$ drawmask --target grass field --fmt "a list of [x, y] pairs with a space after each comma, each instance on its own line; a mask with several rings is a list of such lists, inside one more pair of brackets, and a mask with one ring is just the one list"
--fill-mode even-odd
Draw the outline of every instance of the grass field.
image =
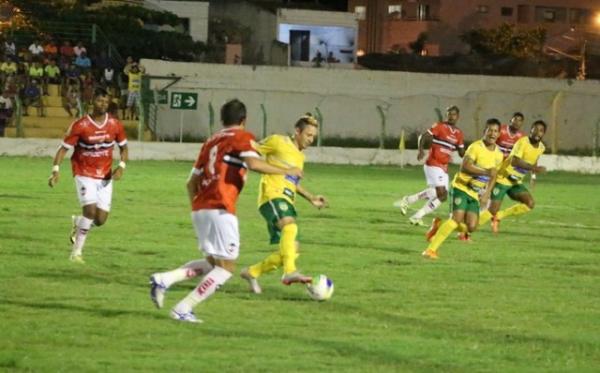
[[[555, 172], [539, 177], [535, 195], [537, 206], [531, 214], [501, 224], [501, 234], [495, 238], [486, 226], [468, 245], [451, 238], [441, 249], [439, 262], [422, 260], [425, 229], [412, 227], [390, 204], [401, 195], [419, 190], [424, 182], [421, 168], [364, 167], [307, 165], [304, 186], [329, 196], [332, 208], [318, 212], [302, 200], [298, 204], [302, 254], [298, 265], [309, 274], [325, 273], [335, 281], [336, 291], [331, 301], [320, 303], [310, 300], [301, 286], [282, 287], [278, 272], [262, 277], [263, 295], [249, 295], [246, 285], [237, 275], [195, 313], [206, 322], [197, 326], [169, 320], [167, 311], [196, 284], [191, 282], [172, 288], [167, 295], [166, 309], [156, 311], [148, 298], [148, 276], [155, 271], [169, 269], [198, 257], [184, 186], [191, 164], [187, 162], [130, 162], [124, 179], [116, 184], [112, 212], [107, 225], [90, 233], [84, 253], [87, 264], [78, 265], [68, 262], [70, 215], [79, 212], [73, 184], [65, 161], [62, 181], [53, 191], [46, 186], [51, 159], [1, 158], [0, 166], [0, 371], [190, 371], [194, 372], [307, 371], [367, 371], [599, 371], [600, 360], [600, 177]], [[262, 258], [269, 251], [266, 230], [255, 206], [258, 176], [251, 176], [239, 204], [242, 240], [239, 268]], [[448, 211], [444, 204], [440, 216]]]

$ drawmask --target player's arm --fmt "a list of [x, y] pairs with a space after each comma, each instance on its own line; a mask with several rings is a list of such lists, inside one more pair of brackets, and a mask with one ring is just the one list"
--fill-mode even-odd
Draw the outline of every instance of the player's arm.
[[186, 187], [190, 203], [192, 203], [194, 198], [198, 192], [199, 190], [199, 184], [200, 176], [202, 175], [202, 171], [198, 169], [194, 168], [193, 168], [189, 178], [188, 179], [186, 185]]
[[125, 145], [119, 146], [120, 152], [120, 161], [117, 168], [113, 171], [112, 176], [113, 180], [118, 180], [122, 178], [123, 173], [126, 167], [126, 163], [128, 160], [128, 148], [127, 144], [123, 144]]
[[287, 169], [275, 166], [268, 163], [264, 160], [258, 157], [252, 156], [247, 156], [242, 158], [250, 170], [260, 173], [267, 174], [287, 175], [300, 178], [303, 177], [303, 172], [298, 168], [287, 168]]
[[485, 169], [475, 165], [474, 161], [469, 155], [465, 155], [461, 167], [461, 171], [469, 174], [475, 176], [489, 176], [489, 177], [484, 193], [481, 195], [480, 200], [481, 205], [486, 205], [490, 197], [491, 192], [495, 183], [497, 174], [497, 168], [493, 167], [494, 168]]
[[320, 209], [329, 206], [329, 204], [327, 200], [324, 196], [320, 195], [314, 195], [304, 188], [299, 184], [296, 187], [297, 193], [307, 200], [308, 201], [314, 206]]
[[420, 162], [423, 159], [425, 154], [424, 149], [425, 146], [429, 147], [431, 145], [433, 138], [433, 136], [430, 131], [428, 131], [418, 137], [418, 153], [417, 158]]
[[48, 184], [51, 188], [58, 183], [59, 179], [59, 172], [60, 166], [64, 158], [68, 151], [68, 149], [61, 145], [58, 150], [53, 160], [53, 163], [51, 175], [48, 180]]
[[460, 145], [457, 147], [457, 151], [459, 155], [461, 158], [464, 157], [466, 151], [464, 145]]
[[516, 156], [512, 156], [511, 166], [516, 167], [527, 170], [533, 173], [534, 174], [542, 173], [546, 171], [546, 168], [542, 166], [538, 166], [536, 162], [536, 164], [530, 164], [526, 162], [520, 158]]

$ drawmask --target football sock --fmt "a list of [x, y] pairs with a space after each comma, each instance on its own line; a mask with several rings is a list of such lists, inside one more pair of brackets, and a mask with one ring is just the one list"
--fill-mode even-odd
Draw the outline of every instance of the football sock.
[[87, 235], [93, 224], [93, 220], [87, 218], [81, 215], [77, 220], [77, 225], [76, 236], [75, 241], [72, 247], [72, 254], [70, 255], [77, 256], [81, 256], [83, 248]]
[[296, 271], [296, 267], [295, 262], [297, 257], [296, 246], [296, 238], [298, 231], [297, 224], [293, 223], [284, 226], [281, 231], [280, 250], [280, 255], [281, 255], [284, 273], [285, 274], [291, 273]]
[[430, 213], [436, 209], [440, 206], [442, 202], [436, 197], [432, 199], [429, 199], [427, 203], [412, 216], [413, 218], [420, 219], [424, 216]]
[[222, 285], [231, 278], [232, 273], [219, 266], [215, 266], [202, 280], [195, 289], [191, 291], [188, 295], [175, 306], [175, 311], [182, 313], [190, 312], [194, 307], [208, 298]]
[[256, 264], [249, 267], [248, 272], [252, 277], [257, 278], [261, 275], [276, 269], [282, 265], [282, 257], [279, 251], [278, 251], [271, 254], [261, 262]]
[[486, 211], [480, 212], [479, 219], [479, 226], [481, 226], [485, 224], [494, 216], [489, 210], [484, 210]]
[[424, 199], [433, 200], [431, 199], [437, 198], [437, 194], [435, 188], [431, 187], [428, 188], [415, 194], [411, 195], [407, 197], [407, 200], [409, 204], [413, 204], [419, 200]]
[[203, 259], [204, 260], [199, 260], [191, 261], [178, 268], [168, 272], [158, 273], [158, 280], [167, 288], [178, 282], [179, 282], [202, 275], [208, 273], [213, 267], [209, 262]]
[[468, 233], [468, 228], [466, 224], [464, 223], [459, 223], [457, 227], [457, 231], [461, 233]]
[[428, 249], [436, 252], [440, 246], [453, 231], [458, 227], [458, 223], [457, 223], [452, 219], [448, 219], [441, 225], [437, 232], [432, 239]]
[[514, 205], [506, 209], [499, 211], [496, 216], [498, 220], [501, 220], [509, 216], [515, 216], [527, 213], [531, 210], [528, 206], [522, 203], [521, 203]]

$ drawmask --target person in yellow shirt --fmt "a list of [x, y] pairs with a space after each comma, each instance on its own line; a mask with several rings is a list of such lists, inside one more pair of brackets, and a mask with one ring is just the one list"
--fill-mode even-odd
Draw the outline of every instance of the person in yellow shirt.
[[[534, 208], [534, 200], [531, 194], [523, 184], [523, 179], [528, 173], [532, 173], [531, 178], [535, 174], [545, 172], [545, 167], [539, 166], [537, 164], [540, 157], [545, 151], [545, 147], [541, 140], [546, 132], [547, 124], [542, 120], [538, 120], [533, 123], [528, 137], [523, 137], [516, 142], [510, 154], [503, 163], [499, 171], [495, 186], [491, 195], [491, 203], [489, 209], [481, 213], [480, 218], [480, 225], [485, 224], [491, 219], [491, 228], [494, 233], [498, 233], [500, 221], [509, 216], [521, 215], [530, 211]], [[506, 195], [518, 203], [506, 209], [499, 211], [503, 200]]]
[[446, 238], [457, 228], [464, 223], [468, 232], [473, 232], [478, 225], [480, 206], [487, 206], [496, 177], [498, 168], [502, 164], [503, 154], [495, 143], [500, 133], [500, 121], [494, 118], [487, 120], [483, 139], [474, 142], [467, 148], [460, 170], [455, 176], [452, 183], [451, 200], [452, 217], [442, 223], [427, 248], [421, 255], [429, 259], [438, 259], [437, 251]]
[[[262, 261], [241, 270], [241, 277], [249, 282], [251, 292], [261, 294], [262, 290], [256, 279], [263, 274], [274, 270], [281, 266], [283, 267], [283, 276], [281, 281], [285, 286], [294, 283], [310, 283], [313, 279], [299, 272], [296, 267], [299, 245], [297, 241], [298, 228], [296, 222], [297, 213], [295, 207], [296, 195], [300, 195], [318, 209], [329, 206], [326, 198], [321, 195], [314, 195], [300, 185], [300, 178], [288, 176], [268, 175], [261, 175], [258, 203], [260, 213], [266, 221], [270, 237], [270, 244], [278, 244], [278, 249]], [[293, 137], [282, 135], [272, 135], [261, 141], [258, 147], [259, 152], [264, 156], [269, 164], [281, 167], [294, 167], [303, 169], [305, 157], [303, 151], [313, 143], [318, 131], [318, 121], [309, 112], [295, 123], [295, 133]]]

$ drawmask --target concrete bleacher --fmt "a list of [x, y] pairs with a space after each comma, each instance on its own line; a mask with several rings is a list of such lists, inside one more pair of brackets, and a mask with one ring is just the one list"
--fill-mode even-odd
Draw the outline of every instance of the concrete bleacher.
[[[36, 107], [30, 106], [27, 111], [27, 116], [22, 116], [21, 121], [25, 138], [63, 138], [69, 126], [76, 118], [70, 117], [63, 106], [63, 99], [60, 94], [60, 87], [57, 85], [48, 85], [48, 96], [43, 96], [45, 117], [38, 116], [38, 111]], [[137, 139], [138, 121], [128, 120], [121, 120], [129, 137]], [[17, 129], [14, 125], [14, 120], [13, 125], [6, 128], [5, 137], [17, 137]], [[150, 140], [150, 134], [145, 132], [144, 139]]]

